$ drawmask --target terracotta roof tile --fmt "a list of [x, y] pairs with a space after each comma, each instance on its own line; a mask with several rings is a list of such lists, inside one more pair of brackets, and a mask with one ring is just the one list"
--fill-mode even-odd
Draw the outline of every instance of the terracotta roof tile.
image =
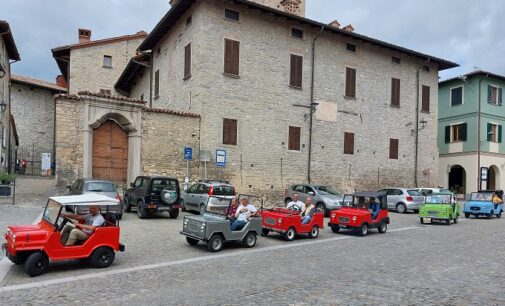
[[102, 98], [113, 99], [111, 100], [126, 102], [131, 103], [142, 104], [142, 105], [146, 103], [145, 101], [138, 99], [126, 98], [128, 97], [113, 96], [99, 93], [95, 93], [87, 91], [81, 91], [77, 93], [80, 96], [89, 96]]
[[131, 35], [126, 35], [114, 37], [98, 40], [92, 40], [87, 42], [77, 43], [54, 48], [52, 49], [53, 53], [55, 52], [64, 50], [69, 49], [74, 49], [83, 48], [106, 44], [113, 43], [126, 40], [131, 40], [145, 37], [149, 34], [143, 30]]
[[147, 112], [158, 113], [170, 114], [175, 115], [189, 117], [199, 118], [201, 117], [199, 114], [187, 112], [177, 111], [168, 109], [148, 108], [143, 108], [143, 111]]
[[56, 84], [24, 76], [11, 74], [11, 79], [14, 83], [18, 83], [37, 87], [41, 88], [48, 89], [60, 92], [65, 92], [68, 90], [67, 89]]

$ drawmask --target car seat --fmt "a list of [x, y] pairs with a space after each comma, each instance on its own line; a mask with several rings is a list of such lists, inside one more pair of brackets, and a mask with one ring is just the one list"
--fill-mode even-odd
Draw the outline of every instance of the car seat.
[[104, 217], [105, 221], [102, 227], [105, 227], [116, 226], [117, 218], [115, 214], [113, 213], [106, 213]]

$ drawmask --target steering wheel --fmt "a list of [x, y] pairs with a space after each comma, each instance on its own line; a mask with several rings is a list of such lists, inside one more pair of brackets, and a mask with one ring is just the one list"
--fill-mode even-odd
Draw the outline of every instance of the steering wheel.
[[62, 221], [58, 228], [59, 231], [62, 231], [66, 224], [70, 222], [71, 223], [73, 223], [73, 220], [67, 217], [62, 217]]

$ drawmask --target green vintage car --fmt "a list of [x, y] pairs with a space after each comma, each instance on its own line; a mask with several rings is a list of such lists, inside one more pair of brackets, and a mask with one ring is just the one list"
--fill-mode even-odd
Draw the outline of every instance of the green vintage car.
[[425, 197], [425, 203], [419, 211], [420, 224], [428, 223], [432, 223], [435, 221], [444, 222], [449, 226], [453, 220], [455, 224], [457, 224], [460, 211], [459, 206], [455, 199], [454, 195], [451, 193], [434, 193]]

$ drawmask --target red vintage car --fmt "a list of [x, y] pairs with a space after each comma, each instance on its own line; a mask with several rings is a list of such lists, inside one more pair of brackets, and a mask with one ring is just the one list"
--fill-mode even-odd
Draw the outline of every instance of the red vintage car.
[[[349, 203], [348, 206], [343, 206], [339, 211], [333, 211], [330, 215], [330, 220], [328, 225], [334, 233], [338, 233], [342, 229], [357, 230], [361, 236], [366, 236], [370, 229], [378, 229], [379, 233], [385, 233], [390, 222], [388, 214], [387, 205], [385, 198], [381, 193], [373, 192], [361, 192], [350, 195], [344, 195], [344, 203]], [[375, 199], [374, 203], [370, 203], [371, 198]]]
[[308, 234], [308, 238], [317, 238], [319, 234], [320, 229], [323, 229], [324, 225], [324, 212], [316, 212], [308, 224], [301, 224], [302, 219], [299, 212], [295, 210], [280, 208], [275, 209], [265, 210], [262, 211], [262, 235], [264, 236], [268, 235], [271, 231], [283, 234], [288, 241], [292, 241], [296, 236], [298, 234]]
[[[119, 243], [120, 233], [119, 222], [112, 213], [107, 213], [107, 206], [118, 205], [118, 200], [97, 194], [87, 194], [83, 195], [55, 197], [49, 198], [41, 220], [35, 225], [9, 226], [5, 236], [6, 242], [1, 246], [8, 258], [15, 264], [24, 264], [24, 271], [31, 276], [36, 276], [44, 273], [47, 269], [50, 261], [59, 261], [89, 258], [92, 265], [98, 268], [104, 268], [109, 266], [113, 263], [116, 251], [124, 251], [124, 245]], [[61, 241], [61, 232], [64, 226], [73, 220], [66, 218], [61, 215], [63, 207], [67, 205], [77, 206], [82, 205], [95, 205], [100, 207], [106, 221], [102, 226], [95, 229], [88, 239], [73, 246], [64, 246]]]

